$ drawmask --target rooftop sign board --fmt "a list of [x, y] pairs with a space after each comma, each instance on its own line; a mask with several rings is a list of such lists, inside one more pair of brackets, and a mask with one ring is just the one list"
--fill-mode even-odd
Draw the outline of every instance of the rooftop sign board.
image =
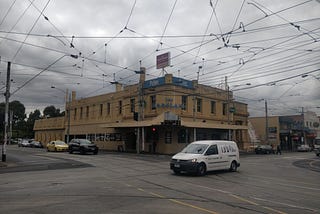
[[168, 52], [157, 56], [156, 59], [156, 68], [159, 69], [166, 68], [164, 67], [170, 66], [171, 62], [170, 64], [170, 52]]
[[[159, 78], [148, 80], [143, 83], [143, 87], [144, 89], [151, 88], [159, 86], [166, 84], [166, 82], [165, 77], [159, 77]], [[182, 78], [174, 77], [172, 79], [172, 83], [169, 83], [178, 86], [180, 86], [186, 88], [193, 89], [193, 82]]]

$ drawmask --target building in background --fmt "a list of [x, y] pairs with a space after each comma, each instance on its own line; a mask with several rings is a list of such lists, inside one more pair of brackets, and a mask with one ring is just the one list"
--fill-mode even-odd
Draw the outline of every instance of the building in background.
[[[282, 116], [261, 117], [257, 117], [249, 118], [249, 120], [252, 124], [254, 129], [258, 136], [258, 137], [263, 144], [280, 145], [283, 150], [295, 151], [299, 145], [306, 144], [313, 147], [315, 142], [315, 139], [320, 137], [319, 117], [313, 112], [308, 111], [300, 115]], [[266, 124], [269, 126], [266, 129]], [[268, 122], [265, 122], [267, 118]]]
[[101, 149], [140, 152], [146, 152], [166, 154], [172, 154], [178, 152], [189, 143], [195, 140], [216, 139], [230, 139], [236, 141], [240, 149], [246, 150], [250, 146], [248, 134], [248, 119], [247, 104], [235, 101], [231, 91], [198, 84], [198, 82], [175, 77], [170, 74], [155, 79], [145, 80], [145, 69], [141, 71], [139, 83], [123, 87], [120, 83], [116, 83], [116, 92], [80, 99], [76, 99], [76, 93], [72, 92], [71, 98], [66, 104], [66, 112], [65, 117], [57, 118], [59, 125], [54, 118], [44, 119], [36, 121], [34, 128], [36, 140], [47, 143], [51, 140], [71, 138], [86, 138], [95, 142]]

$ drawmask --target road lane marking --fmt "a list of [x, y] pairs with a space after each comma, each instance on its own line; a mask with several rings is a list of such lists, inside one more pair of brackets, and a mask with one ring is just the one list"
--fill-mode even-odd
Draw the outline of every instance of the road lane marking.
[[169, 201], [182, 205], [193, 208], [199, 210], [203, 211], [207, 213], [215, 214], [219, 214], [217, 212], [209, 210], [196, 206], [195, 206], [191, 204], [187, 203], [177, 200], [173, 199], [169, 199]]
[[252, 201], [251, 201], [239, 196], [223, 190], [212, 188], [199, 185], [192, 184], [188, 182], [184, 182], [190, 185], [192, 185], [197, 186], [202, 188], [211, 190], [219, 192], [224, 193], [237, 199], [243, 201], [252, 205], [259, 206], [268, 210], [273, 210], [271, 211], [276, 212], [280, 214], [285, 214], [287, 213], [277, 210], [273, 209], [269, 207], [266, 207]]
[[[151, 195], [162, 199], [166, 199], [174, 203], [188, 207], [208, 213], [213, 214], [218, 214], [217, 212], [210, 210], [197, 206], [193, 205], [189, 203], [184, 202], [174, 199], [168, 198], [159, 194], [153, 192], [149, 192], [141, 188], [136, 187], [136, 189], [142, 192], [147, 193]], [[132, 186], [127, 184], [126, 184], [128, 186]]]
[[293, 208], [295, 208], [304, 210], [308, 210], [314, 212], [318, 212], [320, 211], [312, 208], [311, 208], [299, 206], [286, 203], [278, 202], [269, 200], [256, 197], [252, 197], [253, 199], [266, 202], [280, 205], [287, 206]]
[[271, 211], [281, 214], [288, 214], [286, 213], [281, 211], [265, 206], [263, 206], [259, 204], [252, 201], [248, 200], [244, 198], [233, 194], [228, 194], [231, 196], [241, 201], [247, 202], [248, 203], [252, 205], [258, 206]]
[[241, 197], [233, 194], [228, 194], [231, 196], [241, 201], [243, 201], [256, 206], [258, 206], [260, 205], [254, 202]]

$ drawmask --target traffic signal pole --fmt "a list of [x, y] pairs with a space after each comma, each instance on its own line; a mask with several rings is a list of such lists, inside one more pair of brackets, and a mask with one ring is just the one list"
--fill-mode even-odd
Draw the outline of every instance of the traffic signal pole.
[[10, 74], [11, 62], [8, 62], [7, 69], [7, 80], [6, 84], [5, 101], [5, 116], [4, 133], [4, 141], [2, 147], [2, 162], [6, 162], [6, 147], [8, 139], [8, 133], [9, 129], [8, 124], [9, 105], [10, 91]]

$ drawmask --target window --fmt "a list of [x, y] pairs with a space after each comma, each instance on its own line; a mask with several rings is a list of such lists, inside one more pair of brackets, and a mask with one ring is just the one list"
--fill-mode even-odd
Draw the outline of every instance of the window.
[[122, 114], [122, 101], [119, 101], [119, 114]]
[[206, 155], [217, 155], [218, 154], [218, 150], [217, 145], [211, 145], [208, 149], [206, 153]]
[[100, 104], [100, 116], [102, 116], [103, 112], [103, 104]]
[[211, 101], [211, 114], [215, 114], [216, 112], [216, 102], [215, 101]]
[[223, 103], [223, 115], [227, 115], [227, 105], [228, 107], [227, 103]]
[[202, 112], [202, 99], [198, 98], [196, 100], [197, 107], [196, 105], [197, 112]]
[[77, 112], [77, 108], [75, 108], [74, 111], [74, 120], [76, 120]]
[[186, 129], [181, 129], [180, 131], [179, 129], [178, 136], [178, 143], [187, 143], [187, 134]]
[[111, 110], [111, 106], [110, 103], [107, 103], [107, 115], [110, 115]]
[[167, 144], [171, 144], [172, 142], [172, 132], [170, 131], [166, 131], [165, 134], [165, 143]]
[[86, 109], [86, 116], [88, 119], [89, 115], [89, 106], [87, 106]]
[[156, 96], [154, 95], [150, 97], [151, 101], [151, 108], [152, 110], [156, 109]]
[[181, 109], [183, 110], [187, 110], [187, 98], [189, 97], [185, 96], [182, 96], [181, 99], [182, 99], [181, 102], [182, 106]]
[[131, 113], [135, 112], [135, 99], [133, 98], [131, 99], [130, 100], [130, 111]]
[[83, 115], [83, 107], [81, 107], [80, 110], [80, 119], [82, 119]]

